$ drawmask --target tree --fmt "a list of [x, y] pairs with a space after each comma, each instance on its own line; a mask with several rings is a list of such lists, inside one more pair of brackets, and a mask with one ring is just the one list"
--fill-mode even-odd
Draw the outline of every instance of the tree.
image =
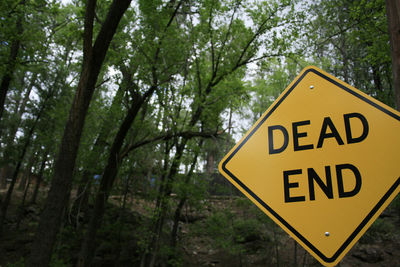
[[[54, 60], [55, 66], [54, 71], [48, 71], [43, 65], [39, 65], [37, 61], [44, 61], [51, 58], [56, 53], [50, 53], [48, 48], [53, 40], [51, 36], [56, 27], [52, 24], [56, 8], [54, 6], [44, 7], [35, 2], [30, 2], [25, 4], [32, 5], [33, 12], [36, 16], [26, 16], [33, 25], [26, 24], [29, 29], [40, 29], [37, 33], [37, 37], [42, 37], [45, 33], [48, 37], [39, 50], [38, 45], [38, 39], [24, 38], [24, 53], [22, 58], [27, 62], [28, 66], [19, 66], [13, 74], [18, 77], [22, 76], [20, 83], [14, 82], [10, 88], [12, 89], [6, 102], [8, 111], [15, 110], [15, 112], [7, 112], [3, 118], [3, 122], [7, 122], [7, 127], [3, 127], [3, 139], [5, 146], [3, 151], [2, 164], [3, 170], [7, 167], [14, 167], [11, 177], [11, 182], [1, 207], [0, 224], [3, 228], [3, 223], [6, 218], [7, 210], [12, 196], [15, 183], [24, 165], [25, 155], [30, 149], [33, 155], [37, 152], [30, 148], [32, 143], [37, 140], [39, 126], [47, 114], [57, 101], [61, 99], [64, 83], [59, 81], [66, 77], [64, 66], [71, 50], [65, 47], [65, 52], [58, 58]], [[39, 99], [34, 101], [30, 96], [32, 91]], [[51, 128], [51, 120], [46, 120], [47, 128]], [[35, 49], [38, 49], [35, 53], [30, 51]], [[39, 27], [44, 25], [44, 29]], [[23, 93], [23, 98], [19, 95]]]
[[93, 45], [92, 46], [93, 30], [93, 25], [95, 14], [96, 0], [89, 0], [86, 4], [84, 30], [82, 71], [63, 136], [58, 156], [55, 164], [55, 168], [50, 190], [40, 221], [31, 252], [27, 262], [27, 266], [47, 266], [50, 260], [54, 244], [61, 222], [62, 215], [68, 201], [70, 191], [72, 182], [72, 176], [86, 114], [94, 91], [96, 82], [106, 54], [112, 39], [116, 31], [120, 20], [130, 4], [131, 0], [115, 0], [111, 3], [106, 17]]
[[33, 121], [31, 126], [27, 129], [27, 133], [25, 134], [24, 139], [23, 146], [18, 156], [15, 169], [12, 176], [11, 183], [7, 191], [6, 196], [4, 200], [1, 204], [0, 223], [0, 236], [2, 233], [3, 225], [5, 220], [9, 204], [10, 204], [11, 198], [16, 181], [22, 164], [26, 153], [31, 142], [33, 138], [32, 138], [39, 121], [43, 115], [48, 104], [49, 99], [54, 96], [54, 90], [50, 90], [45, 97], [40, 105], [39, 109]]
[[[285, 21], [286, 17], [281, 15], [282, 10], [286, 10], [290, 15], [291, 1], [275, 5], [266, 3], [261, 4], [236, 1], [214, 1], [210, 2], [204, 1], [190, 7], [190, 14], [197, 14], [187, 20], [187, 27], [195, 33], [192, 45], [193, 50], [188, 71], [183, 78], [183, 83], [178, 86], [174, 84], [170, 89], [178, 89], [177, 93], [173, 92], [159, 95], [171, 100], [165, 102], [176, 103], [174, 108], [168, 107], [164, 113], [166, 120], [161, 120], [163, 123], [161, 127], [173, 130], [182, 129], [193, 131], [214, 132], [214, 136], [222, 129], [220, 115], [232, 104], [234, 97], [241, 97], [246, 94], [241, 85], [232, 86], [222, 86], [229, 84], [229, 80], [239, 81], [245, 74], [246, 65], [259, 60], [281, 54], [281, 39], [273, 34], [275, 28]], [[152, 236], [149, 241], [141, 262], [141, 266], [154, 266], [159, 252], [164, 225], [170, 209], [169, 202], [171, 194], [189, 143], [193, 136], [183, 136], [179, 138], [174, 138], [163, 145], [164, 151], [163, 170], [160, 181], [154, 214]], [[248, 12], [249, 17], [253, 24], [249, 28], [240, 17], [241, 12]], [[260, 45], [263, 41], [266, 51], [260, 55]], [[268, 35], [275, 36], [266, 41]], [[175, 100], [179, 96], [183, 101]], [[243, 10], [244, 6], [248, 7], [247, 11]], [[179, 104], [188, 102], [189, 104]]]
[[391, 50], [392, 66], [393, 78], [395, 97], [395, 103], [398, 110], [400, 109], [400, 3], [397, 1], [386, 0], [386, 7], [388, 24], [389, 28], [390, 42]]
[[[50, 32], [54, 30], [52, 22], [56, 8], [52, 5], [48, 6], [42, 1], [35, 1], [18, 1], [16, 4], [11, 1], [2, 1], [2, 9], [0, 26], [2, 29], [1, 36], [2, 42], [0, 48], [0, 61], [1, 65], [0, 70], [1, 87], [0, 100], [0, 116], [1, 122], [0, 137], [2, 149], [2, 158], [0, 166], [3, 172], [10, 168], [15, 167], [16, 155], [14, 147], [18, 130], [24, 122], [23, 118], [31, 102], [31, 93], [34, 92], [44, 68], [43, 64], [49, 55]], [[5, 187], [5, 177], [3, 174], [0, 183], [3, 189]], [[34, 35], [27, 33], [35, 31]]]
[[[17, 64], [17, 59], [18, 55], [21, 45], [21, 38], [24, 30], [23, 23], [25, 8], [26, 0], [18, 2], [16, 8], [15, 6], [13, 11], [17, 13], [16, 17], [15, 26], [16, 34], [9, 45], [5, 40], [3, 44], [4, 45], [6, 44], [10, 46], [9, 52], [8, 59], [5, 64], [6, 66], [4, 70], [4, 74], [2, 76], [0, 86], [0, 119], [2, 118], [6, 96]], [[11, 18], [13, 12], [10, 12], [6, 18]], [[12, 4], [12, 1], [6, 1], [7, 4]], [[18, 6], [21, 5], [21, 7]]]
[[[78, 266], [89, 266], [94, 255], [95, 249], [95, 239], [97, 230], [101, 225], [102, 218], [104, 214], [107, 200], [118, 172], [119, 166], [122, 160], [120, 156], [120, 151], [130, 128], [143, 105], [147, 102], [155, 91], [160, 87], [164, 86], [164, 79], [168, 81], [174, 73], [175, 68], [171, 67], [174, 63], [168, 61], [162, 49], [164, 48], [167, 35], [175, 33], [170, 29], [183, 1], [179, 1], [175, 6], [172, 2], [161, 7], [160, 18], [155, 22], [166, 21], [166, 25], [159, 28], [161, 32], [153, 31], [150, 34], [155, 34], [158, 40], [157, 44], [154, 50], [147, 54], [144, 46], [142, 49], [146, 55], [150, 57], [148, 63], [151, 70], [150, 84], [148, 85], [148, 89], [142, 89], [139, 84], [135, 83], [133, 79], [134, 72], [131, 67], [121, 66], [121, 71], [123, 75], [124, 86], [126, 86], [131, 98], [127, 112], [114, 139], [101, 180], [99, 189], [96, 195], [94, 210], [82, 246]], [[162, 70], [162, 60], [171, 65], [169, 70]], [[146, 13], [149, 10], [144, 10], [144, 21], [149, 18]], [[147, 8], [149, 4], [147, 2], [142, 9]], [[134, 64], [134, 70], [138, 68]], [[142, 69], [147, 64], [143, 64]], [[151, 14], [152, 18], [155, 14]], [[176, 29], [176, 25], [172, 28]]]
[[253, 96], [248, 106], [248, 110], [243, 115], [246, 119], [250, 120], [250, 124], [254, 124], [262, 115], [267, 109], [278, 97], [281, 93], [296, 76], [304, 66], [300, 66], [299, 60], [294, 61], [291, 58], [271, 60], [268, 62], [263, 62], [258, 69], [256, 74], [251, 82], [251, 91], [253, 92]]
[[313, 3], [310, 9], [315, 18], [310, 20], [309, 27], [306, 34], [307, 38], [308, 48], [304, 48], [307, 60], [316, 64], [359, 89], [375, 97], [385, 103], [394, 106], [393, 96], [387, 26], [387, 22], [385, 14], [385, 4], [383, 0], [363, 1], [334, 0], [336, 1], [324, 1]]

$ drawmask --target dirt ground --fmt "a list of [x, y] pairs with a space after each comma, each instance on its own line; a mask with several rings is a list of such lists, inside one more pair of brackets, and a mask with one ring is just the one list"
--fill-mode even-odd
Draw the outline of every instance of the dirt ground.
[[[187, 206], [184, 210], [181, 220], [178, 241], [181, 260], [173, 265], [179, 266], [214, 266], [218, 267], [267, 266], [290, 267], [299, 266], [323, 266], [315, 259], [244, 197], [213, 197], [201, 203], [202, 209], [193, 209]], [[338, 266], [345, 267], [371, 267], [375, 266], [396, 267], [400, 266], [400, 219], [398, 208], [389, 207], [356, 244], [343, 259]], [[0, 267], [10, 266], [24, 266], [17, 263], [28, 255], [30, 246], [39, 217], [39, 206], [32, 206], [25, 209], [24, 220], [18, 231], [15, 224], [18, 214], [17, 208], [21, 194], [17, 192], [17, 196], [9, 210], [9, 217], [7, 224], [12, 230], [4, 233], [0, 240]], [[130, 201], [131, 209], [137, 216], [147, 216], [153, 204], [141, 199]], [[112, 197], [110, 201], [117, 206], [119, 197]], [[242, 229], [246, 232], [243, 236], [237, 235], [237, 229]], [[133, 266], [131, 265], [110, 265], [105, 263], [97, 266]], [[6, 265], [11, 262], [15, 264]]]

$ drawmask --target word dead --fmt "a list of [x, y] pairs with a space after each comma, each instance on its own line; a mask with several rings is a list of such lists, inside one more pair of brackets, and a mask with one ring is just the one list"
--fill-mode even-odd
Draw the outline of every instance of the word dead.
[[[367, 119], [361, 113], [349, 113], [343, 115], [345, 130], [347, 144], [358, 143], [366, 139], [369, 132], [369, 127]], [[288, 147], [289, 141], [289, 132], [283, 125], [279, 125], [268, 126], [268, 136], [269, 154], [277, 154], [283, 152]], [[314, 144], [311, 143], [303, 144], [298, 140], [308, 136], [307, 131], [304, 131], [307, 125], [311, 124], [310, 120], [305, 120], [292, 123], [292, 142], [294, 151], [298, 151], [314, 149]], [[318, 140], [315, 148], [322, 148], [325, 140], [333, 137], [339, 145], [344, 145], [344, 142], [333, 122], [330, 117], [325, 117], [322, 124]], [[363, 128], [360, 136], [353, 136], [351, 125], [356, 120], [361, 121]], [[284, 138], [283, 143], [280, 147], [275, 147], [273, 135], [280, 131]]]

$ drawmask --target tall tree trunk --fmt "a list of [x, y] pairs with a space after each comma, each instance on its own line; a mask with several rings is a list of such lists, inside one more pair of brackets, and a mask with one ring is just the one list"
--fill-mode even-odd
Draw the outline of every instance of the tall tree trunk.
[[11, 166], [8, 164], [4, 164], [0, 172], [1, 172], [0, 187], [2, 189], [6, 189], [7, 187], [7, 179], [8, 179], [10, 174], [12, 170], [11, 171]]
[[[72, 184], [72, 177], [86, 114], [95, 89], [95, 85], [107, 51], [119, 24], [120, 20], [132, 1], [130, 0], [113, 0], [110, 7], [106, 18], [102, 26], [94, 44], [90, 51], [84, 51], [85, 58], [80, 78], [64, 132], [58, 156], [55, 165], [54, 173], [50, 189], [44, 209], [41, 216], [39, 224], [31, 250], [31, 253], [27, 260], [26, 265], [29, 267], [44, 266], [48, 266], [56, 239], [61, 223], [62, 213], [67, 204]], [[92, 38], [91, 33], [88, 37], [87, 31], [92, 29], [92, 23], [87, 24], [85, 19], [85, 39], [84, 43], [90, 41], [86, 38]], [[88, 3], [92, 10], [87, 9], [85, 17], [94, 12], [94, 7]]]
[[93, 180], [93, 177], [95, 173], [85, 169], [83, 172], [77, 191], [77, 195], [76, 199], [73, 200], [72, 214], [71, 215], [74, 220], [75, 218], [75, 222], [72, 222], [73, 226], [77, 228], [78, 230], [82, 230], [80, 220], [81, 222], [82, 218], [81, 214], [85, 214], [85, 216], [90, 216], [87, 213], [89, 205], [89, 197]]
[[8, 208], [16, 181], [27, 150], [32, 140], [32, 137], [36, 127], [40, 119], [43, 115], [46, 108], [49, 100], [53, 95], [55, 91], [50, 91], [42, 102], [40, 108], [32, 125], [28, 133], [25, 138], [26, 140], [20, 155], [19, 155], [12, 179], [5, 198], [1, 205], [0, 214], [0, 235], [1, 235]]
[[[36, 82], [37, 77], [38, 73], [33, 73], [23, 99], [20, 105], [16, 108], [15, 113], [17, 114], [16, 118], [17, 118], [9, 132], [10, 133], [6, 141], [5, 151], [3, 154], [2, 164], [5, 166], [10, 165], [15, 165], [15, 160], [12, 156], [14, 148], [14, 141], [18, 128], [21, 123], [22, 117], [25, 112], [26, 105], [29, 99], [29, 96], [32, 89]], [[57, 69], [56, 77], [51, 88], [54, 93], [54, 88], [56, 88], [57, 82], [62, 78], [60, 73]], [[66, 48], [63, 58], [65, 63], [71, 50], [71, 49]], [[2, 178], [0, 181], [0, 187], [5, 188], [5, 185], [3, 185], [4, 180]]]
[[[45, 106], [46, 108], [46, 103], [44, 103], [41, 107], [35, 120], [28, 133], [26, 137], [26, 140], [20, 155], [19, 156], [15, 170], [14, 170], [11, 182], [4, 200], [1, 204], [0, 217], [0, 237], [2, 234], [2, 232], [7, 212], [11, 199], [11, 198], [16, 181], [22, 164], [26, 153], [31, 141], [34, 131], [39, 120], [43, 113]], [[45, 101], [46, 102], [47, 98]]]
[[215, 166], [214, 161], [215, 163], [215, 153], [214, 149], [210, 151], [208, 151], [207, 156], [206, 169], [206, 173], [210, 175], [214, 173]]
[[120, 160], [119, 154], [125, 138], [135, 118], [143, 103], [143, 99], [141, 96], [137, 96], [134, 100], [122, 124], [121, 125], [112, 145], [106, 166], [102, 176], [99, 189], [97, 193], [93, 213], [89, 223], [88, 229], [83, 242], [77, 266], [90, 266], [90, 265], [95, 253], [96, 244], [95, 240], [97, 231], [101, 225], [105, 210], [105, 206], [106, 204], [115, 179], [118, 172]]
[[[175, 176], [178, 171], [182, 156], [188, 140], [188, 138], [183, 137], [180, 141], [176, 140], [175, 141], [176, 152], [167, 176], [165, 182], [165, 186], [159, 190], [159, 194], [156, 207], [155, 206], [156, 220], [154, 230], [153, 237], [149, 243], [147, 252], [142, 259], [141, 266], [145, 266], [154, 267], [159, 247], [159, 239], [160, 239], [165, 217], [167, 213], [167, 200], [172, 190], [173, 181]], [[193, 127], [199, 120], [203, 111], [203, 107], [200, 103], [195, 109], [192, 114], [191, 118], [188, 124], [189, 128]], [[206, 87], [203, 95], [200, 95], [201, 102], [205, 101], [207, 97], [210, 93], [213, 87], [213, 79], [211, 79]], [[215, 82], [216, 85], [219, 82]]]
[[[177, 243], [177, 237], [179, 225], [179, 222], [181, 215], [182, 210], [188, 198], [188, 196], [185, 191], [184, 194], [180, 199], [174, 214], [174, 220], [172, 229], [171, 234], [171, 239], [170, 243], [172, 248], [175, 248]], [[199, 150], [197, 150], [195, 154], [189, 170], [185, 177], [184, 185], [189, 184], [190, 181], [193, 175], [197, 161], [199, 151], [202, 147], [203, 143], [203, 140], [200, 140], [199, 145]]]
[[[28, 179], [27, 183], [24, 189], [23, 197], [18, 209], [18, 215], [16, 229], [18, 232], [20, 225], [20, 224], [23, 218], [25, 207], [25, 205], [27, 194], [28, 193], [32, 178], [31, 171], [32, 165], [31, 164], [29, 168], [29, 172], [27, 177]], [[25, 173], [27, 173], [26, 171]]]
[[18, 186], [18, 190], [23, 191], [25, 191], [25, 189], [27, 181], [28, 180], [30, 179], [32, 166], [35, 164], [36, 156], [36, 155], [34, 152], [30, 157], [28, 163], [24, 172], [21, 178], [20, 182]]
[[387, 13], [390, 42], [391, 50], [392, 64], [393, 80], [395, 96], [395, 100], [396, 108], [400, 111], [400, 2], [397, 0], [386, 0], [386, 9]]
[[49, 149], [46, 149], [46, 150], [43, 155], [41, 164], [39, 172], [37, 176], [36, 184], [31, 198], [30, 203], [32, 204], [36, 203], [37, 197], [42, 179], [44, 171], [45, 166], [47, 161], [47, 158], [49, 153]]
[[112, 112], [116, 107], [120, 106], [123, 98], [124, 90], [121, 86], [119, 88], [110, 108], [110, 113], [107, 118], [103, 121], [102, 126], [100, 132], [90, 153], [86, 168], [84, 169], [81, 180], [80, 180], [77, 192], [77, 198], [74, 200], [73, 215], [77, 220], [76, 226], [79, 228], [79, 223], [78, 221], [80, 212], [86, 212], [89, 198], [89, 194], [91, 187], [93, 179], [93, 175], [98, 174], [102, 171], [99, 167], [95, 167], [99, 156], [105, 151], [106, 143], [110, 133], [110, 126], [112, 125], [114, 118]]
[[129, 190], [132, 177], [132, 173], [131, 171], [126, 179], [124, 185], [123, 200], [118, 217], [118, 221], [120, 226], [118, 230], [117, 240], [117, 247], [116, 247], [118, 252], [114, 259], [116, 264], [114, 265], [119, 266], [121, 266], [120, 259], [121, 255], [121, 251], [123, 251], [122, 245], [123, 245], [121, 241], [123, 240], [122, 234], [124, 229], [125, 219], [127, 213], [128, 213], [126, 208], [128, 200], [128, 195], [131, 191]]
[[22, 100], [18, 106], [16, 110], [16, 118], [10, 131], [7, 144], [7, 148], [9, 147], [8, 146], [13, 144], [18, 129], [21, 123], [23, 114], [25, 113], [26, 106], [29, 100], [29, 97], [37, 78], [37, 73], [34, 73], [30, 79], [29, 83], [25, 92]]
[[176, 153], [167, 176], [165, 179], [165, 186], [160, 190], [159, 195], [160, 200], [158, 205], [155, 208], [156, 217], [156, 221], [154, 225], [154, 230], [153, 237], [149, 245], [148, 253], [145, 255], [144, 260], [142, 265], [152, 267], [155, 265], [157, 255], [159, 248], [159, 243], [166, 216], [168, 211], [168, 198], [172, 191], [173, 182], [179, 168], [183, 154], [184, 149], [188, 140], [189, 139], [183, 138], [180, 143], [175, 143], [176, 149]]
[[[29, 98], [30, 92], [33, 86], [33, 82], [36, 78], [36, 74], [34, 78], [32, 75], [32, 78], [25, 94], [21, 104], [16, 105], [16, 107], [14, 111], [17, 115], [17, 119], [11, 125], [10, 130], [8, 136], [3, 136], [3, 127], [0, 127], [0, 137], [5, 144], [5, 150], [3, 154], [3, 158], [1, 164], [2, 167], [5, 167], [10, 164], [10, 161], [13, 161], [12, 165], [14, 165], [14, 159], [10, 158], [10, 156], [15, 148], [14, 143], [15, 136], [21, 121], [22, 113], [24, 112], [26, 103]], [[7, 88], [2, 88], [1, 90], [4, 94], [4, 100], [0, 100], [0, 106], [4, 106], [4, 103], [8, 89], [9, 85], [8, 83]], [[2, 189], [6, 189], [6, 177], [0, 177], [0, 185]], [[1, 87], [5, 86], [2, 81]], [[2, 115], [0, 114], [0, 121]], [[15, 55], [15, 61], [17, 55]], [[3, 104], [1, 104], [1, 101], [3, 101]], [[1, 113], [4, 111], [0, 111]], [[7, 74], [4, 75], [7, 76]], [[11, 77], [10, 78], [11, 81]]]
[[[16, 65], [19, 50], [21, 45], [21, 41], [20, 39], [23, 32], [23, 28], [22, 24], [23, 14], [19, 14], [16, 24], [16, 33], [17, 37], [11, 42], [9, 58], [7, 64], [5, 73], [2, 78], [0, 85], [0, 121], [3, 114], [5, 101], [8, 90], [13, 76]], [[23, 0], [22, 2], [23, 6], [25, 4], [25, 0]]]
[[159, 215], [163, 201], [164, 193], [166, 185], [166, 181], [169, 163], [169, 155], [172, 148], [168, 141], [163, 145], [165, 146], [162, 173], [160, 180], [160, 184], [158, 189], [158, 193], [154, 210], [154, 226], [151, 241], [147, 244], [147, 248], [142, 256], [141, 261], [140, 267], [146, 267], [150, 265], [150, 262], [156, 246], [157, 240], [158, 231], [160, 222], [160, 215]]

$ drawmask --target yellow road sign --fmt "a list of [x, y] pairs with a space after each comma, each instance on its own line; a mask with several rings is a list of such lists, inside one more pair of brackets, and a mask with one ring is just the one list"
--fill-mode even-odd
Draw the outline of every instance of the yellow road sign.
[[334, 266], [338, 263], [400, 191], [400, 113], [338, 79], [315, 67], [308, 67], [302, 71], [245, 135], [220, 162], [219, 169], [224, 176], [325, 266]]

